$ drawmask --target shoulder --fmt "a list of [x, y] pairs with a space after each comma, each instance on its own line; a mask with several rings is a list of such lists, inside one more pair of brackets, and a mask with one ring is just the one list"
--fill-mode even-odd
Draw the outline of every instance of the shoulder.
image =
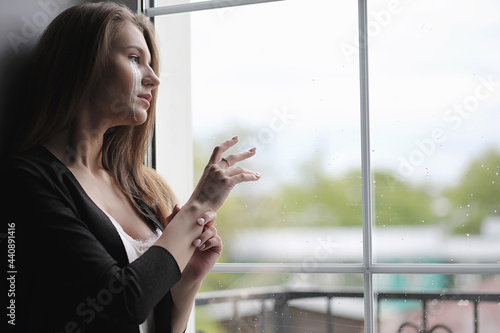
[[41, 177], [47, 177], [51, 179], [57, 179], [58, 177], [53, 176], [59, 176], [68, 172], [69, 171], [62, 162], [61, 162], [45, 148], [42, 146], [38, 146], [8, 159], [4, 164], [2, 168], [5, 175], [9, 178], [15, 178], [22, 175], [26, 176], [29, 175]]
[[44, 164], [51, 164], [56, 161], [58, 161], [56, 157], [49, 152], [45, 147], [41, 146], [37, 146], [30, 149], [19, 154], [13, 156], [9, 158], [6, 162], [9, 164], [15, 165], [20, 163], [37, 164], [43, 165]]
[[42, 195], [50, 195], [50, 193], [68, 194], [68, 187], [75, 188], [74, 178], [68, 168], [45, 148], [40, 145], [11, 158], [2, 165], [1, 173], [3, 176], [0, 181], [4, 189], [14, 197], [18, 199], [31, 197], [36, 198]]

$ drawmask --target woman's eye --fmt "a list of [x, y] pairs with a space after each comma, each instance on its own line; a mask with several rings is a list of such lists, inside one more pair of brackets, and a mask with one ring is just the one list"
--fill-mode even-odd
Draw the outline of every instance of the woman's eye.
[[130, 56], [129, 59], [131, 59], [132, 62], [139, 63], [139, 57], [135, 56]]

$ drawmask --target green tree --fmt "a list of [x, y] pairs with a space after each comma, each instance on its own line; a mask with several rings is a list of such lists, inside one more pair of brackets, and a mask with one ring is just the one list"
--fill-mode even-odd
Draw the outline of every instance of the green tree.
[[[276, 227], [321, 227], [344, 226], [362, 226], [361, 179], [360, 171], [352, 171], [344, 175], [337, 177], [328, 176], [319, 172], [314, 175], [310, 174], [307, 181], [290, 184], [284, 184], [274, 191], [250, 195], [243, 192], [238, 192], [230, 198], [219, 212], [220, 223], [224, 223], [226, 219], [231, 220], [232, 226], [239, 228], [251, 227], [255, 228]], [[426, 190], [395, 180], [393, 175], [389, 173], [377, 172], [373, 176], [374, 210], [373, 218], [376, 225], [405, 225], [437, 222], [437, 217], [432, 209], [433, 198]]]
[[432, 208], [432, 204], [434, 197], [426, 188], [400, 181], [390, 172], [383, 172], [379, 171], [374, 173], [373, 177], [374, 181], [373, 188], [373, 199], [375, 208], [373, 214], [374, 223], [378, 226], [391, 225], [410, 225], [433, 224], [438, 222], [438, 218]]
[[445, 194], [449, 199], [453, 207], [449, 217], [453, 232], [458, 233], [476, 233], [480, 232], [481, 225], [485, 218], [489, 216], [500, 216], [500, 153], [495, 150], [488, 150], [483, 154], [471, 162], [462, 179], [457, 185], [445, 191]]

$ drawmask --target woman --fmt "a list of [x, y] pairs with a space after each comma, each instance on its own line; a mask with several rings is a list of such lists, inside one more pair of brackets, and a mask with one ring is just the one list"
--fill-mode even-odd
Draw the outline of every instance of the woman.
[[151, 23], [142, 15], [135, 15], [126, 8], [113, 3], [83, 4], [69, 9], [52, 21], [42, 36], [34, 54], [32, 77], [25, 88], [28, 94], [24, 108], [29, 111], [31, 121], [23, 135], [16, 156], [10, 160], [4, 172], [9, 195], [4, 210], [9, 212], [7, 222], [16, 229], [16, 328], [21, 332], [181, 332], [185, 330], [194, 299], [204, 277], [214, 265], [222, 249], [222, 242], [213, 225], [217, 210], [224, 202], [233, 186], [242, 182], [259, 180], [260, 174], [233, 165], [254, 155], [255, 149], [222, 157], [223, 152], [238, 142], [236, 137], [216, 147], [195, 191], [184, 207], [177, 206], [175, 196], [162, 178], [142, 163], [152, 135], [158, 79], [158, 57]]

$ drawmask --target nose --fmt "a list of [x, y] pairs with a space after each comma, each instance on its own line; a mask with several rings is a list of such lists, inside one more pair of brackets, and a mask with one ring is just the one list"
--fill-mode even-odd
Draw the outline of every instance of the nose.
[[142, 84], [149, 87], [152, 90], [156, 88], [160, 84], [160, 80], [156, 74], [151, 67], [147, 66], [146, 72], [144, 76], [143, 77]]

